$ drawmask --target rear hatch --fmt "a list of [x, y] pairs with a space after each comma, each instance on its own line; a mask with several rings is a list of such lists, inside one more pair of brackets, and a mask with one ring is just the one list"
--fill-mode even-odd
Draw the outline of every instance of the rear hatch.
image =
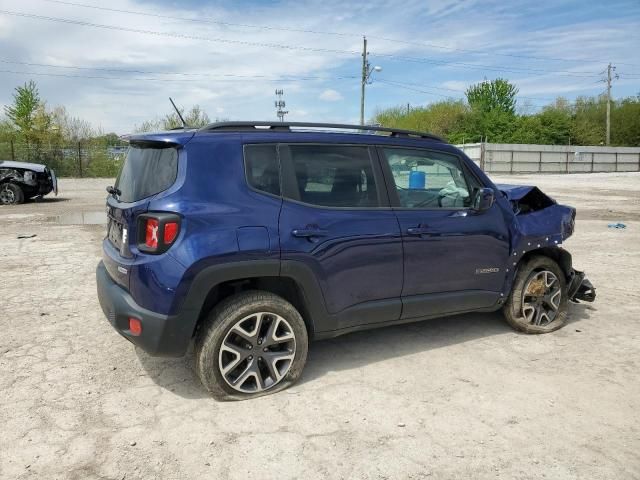
[[125, 161], [107, 201], [107, 210], [108, 220], [105, 247], [104, 263], [112, 278], [121, 285], [128, 288], [130, 266], [139, 254], [136, 244], [137, 234], [137, 219], [140, 214], [147, 212], [150, 200], [156, 195], [168, 189], [175, 183], [178, 172], [178, 150], [180, 146], [175, 143], [148, 140], [140, 141], [132, 140]]

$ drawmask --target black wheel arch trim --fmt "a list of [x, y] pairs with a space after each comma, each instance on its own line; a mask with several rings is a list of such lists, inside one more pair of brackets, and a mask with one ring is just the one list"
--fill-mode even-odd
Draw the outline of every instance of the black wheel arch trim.
[[302, 295], [306, 312], [301, 312], [309, 329], [309, 336], [312, 337], [315, 330], [327, 316], [321, 289], [311, 269], [300, 262], [273, 260], [249, 260], [209, 266], [204, 268], [196, 274], [183, 301], [179, 310], [185, 321], [191, 324], [194, 334], [198, 323], [207, 312], [203, 312], [208, 294], [218, 286], [226, 282], [243, 279], [272, 277], [277, 278], [288, 278], [295, 282]]

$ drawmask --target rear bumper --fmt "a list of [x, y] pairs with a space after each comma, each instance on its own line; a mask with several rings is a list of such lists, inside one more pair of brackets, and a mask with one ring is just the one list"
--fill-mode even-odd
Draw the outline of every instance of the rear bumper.
[[595, 300], [596, 294], [595, 288], [586, 277], [584, 272], [573, 270], [571, 279], [568, 286], [568, 292], [570, 300], [577, 303], [580, 301], [592, 302]]
[[[151, 355], [156, 356], [179, 357], [185, 355], [193, 333], [193, 322], [178, 315], [165, 315], [156, 313], [139, 306], [127, 291], [114, 282], [101, 260], [96, 269], [96, 277], [98, 298], [103, 312], [115, 330], [128, 340]], [[129, 317], [134, 317], [140, 320], [142, 324], [142, 333], [138, 336], [133, 335], [129, 328]]]

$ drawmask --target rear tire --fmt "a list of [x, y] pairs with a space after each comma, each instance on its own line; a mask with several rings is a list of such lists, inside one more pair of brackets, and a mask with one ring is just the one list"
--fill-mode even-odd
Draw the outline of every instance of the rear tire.
[[247, 291], [232, 296], [224, 300], [212, 310], [196, 336], [196, 373], [207, 390], [218, 400], [243, 400], [281, 391], [299, 379], [306, 361], [308, 349], [308, 336], [306, 326], [300, 314], [289, 302], [274, 294], [262, 291]]
[[515, 329], [530, 334], [548, 333], [556, 330], [565, 325], [567, 319], [568, 301], [565, 276], [558, 264], [547, 256], [535, 256], [526, 261], [519, 267], [510, 296], [503, 309], [504, 316], [509, 324]]
[[20, 186], [16, 185], [17, 184], [7, 182], [0, 185], [0, 204], [4, 205], [19, 204], [24, 203], [24, 193]]

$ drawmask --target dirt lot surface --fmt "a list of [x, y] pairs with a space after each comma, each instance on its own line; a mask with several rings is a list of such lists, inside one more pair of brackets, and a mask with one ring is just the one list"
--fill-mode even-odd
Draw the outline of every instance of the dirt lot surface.
[[[286, 392], [246, 402], [218, 403], [207, 396], [194, 376], [191, 356], [176, 360], [151, 358], [118, 336], [104, 318], [96, 299], [94, 275], [104, 231], [103, 221], [106, 180], [61, 180], [59, 198], [0, 209], [0, 479], [118, 479], [271, 479], [454, 479], [465, 478], [640, 479], [640, 174], [580, 174], [563, 176], [494, 177], [501, 182], [534, 183], [560, 201], [578, 207], [577, 230], [564, 246], [573, 253], [575, 266], [585, 269], [599, 292], [596, 304], [571, 306], [569, 326], [554, 333], [535, 337], [512, 332], [499, 313], [468, 315], [364, 332], [313, 344], [302, 381]], [[607, 228], [608, 222], [626, 222], [625, 230]], [[37, 234], [34, 238], [18, 239], [19, 234]]]

